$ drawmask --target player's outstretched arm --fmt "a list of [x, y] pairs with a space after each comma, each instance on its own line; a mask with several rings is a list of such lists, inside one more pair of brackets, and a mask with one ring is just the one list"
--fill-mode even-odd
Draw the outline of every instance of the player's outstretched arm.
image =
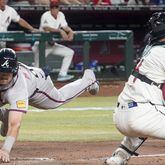
[[2, 147], [0, 150], [0, 158], [2, 162], [10, 162], [10, 155], [9, 157], [12, 148], [17, 138], [21, 124], [23, 113], [19, 111], [10, 111], [9, 113], [8, 126], [8, 130], [6, 138]]
[[20, 18], [20, 20], [18, 22], [19, 25], [31, 31], [32, 32], [39, 32], [39, 30], [35, 28], [32, 27], [34, 26], [32, 26], [26, 21], [22, 18]]
[[60, 30], [58, 29], [53, 28], [49, 26], [44, 26], [43, 28], [45, 32], [60, 32]]

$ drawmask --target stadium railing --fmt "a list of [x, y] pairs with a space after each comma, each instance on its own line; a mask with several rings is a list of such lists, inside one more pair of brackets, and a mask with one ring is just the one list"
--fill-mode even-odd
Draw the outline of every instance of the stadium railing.
[[[128, 78], [129, 74], [130, 74], [133, 67], [134, 54], [133, 41], [133, 32], [129, 30], [103, 30], [105, 31], [99, 30], [101, 31], [76, 31], [74, 37], [74, 41], [82, 41], [83, 43], [83, 62], [84, 68], [88, 68], [89, 64], [89, 58], [90, 42], [95, 41], [102, 41], [117, 40], [121, 40], [125, 41], [125, 54], [124, 52], [125, 58], [124, 62], [125, 64], [125, 78]], [[39, 54], [40, 52], [39, 61], [39, 66], [44, 68], [45, 64], [45, 42], [48, 41], [62, 41], [62, 39], [59, 34], [55, 33], [25, 33], [22, 31], [8, 31], [10, 32], [0, 33], [0, 41], [11, 42], [21, 42], [19, 41], [26, 42], [32, 42], [39, 41]]]

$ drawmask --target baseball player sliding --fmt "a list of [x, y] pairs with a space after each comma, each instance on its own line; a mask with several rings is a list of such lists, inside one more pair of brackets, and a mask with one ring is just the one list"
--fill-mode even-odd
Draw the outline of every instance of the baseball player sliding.
[[[58, 0], [51, 0], [50, 3], [50, 10], [45, 12], [41, 17], [40, 26], [40, 28], [38, 28], [42, 31], [49, 32], [56, 32], [60, 33], [61, 37], [66, 41], [72, 41], [73, 39], [73, 32], [71, 28], [68, 25], [66, 21], [65, 16], [60, 10], [59, 12], [59, 4]], [[72, 79], [75, 76], [67, 74], [68, 70], [72, 60], [74, 52], [73, 50], [63, 45], [58, 44], [54, 42], [47, 42], [45, 52], [46, 58], [49, 54], [56, 55], [63, 57], [62, 65], [58, 76], [57, 81], [64, 81]], [[39, 51], [38, 46], [39, 42], [35, 42], [35, 43], [32, 49], [34, 53], [35, 59], [35, 64], [37, 68], [39, 65]]]
[[1, 96], [0, 101], [0, 107], [8, 103], [11, 107], [8, 109], [0, 109], [0, 119], [3, 123], [1, 129], [1, 136], [7, 136], [2, 147], [0, 150], [0, 159], [4, 162], [9, 162], [10, 160], [9, 155], [13, 145], [15, 142], [18, 135], [19, 129], [21, 125], [23, 114], [27, 112], [29, 104], [38, 108], [47, 109], [53, 109], [58, 107], [72, 100], [78, 96], [82, 93], [87, 90], [92, 94], [96, 94], [99, 90], [99, 86], [96, 80], [94, 72], [90, 69], [86, 69], [82, 78], [75, 81], [66, 85], [59, 89], [56, 88], [51, 80], [50, 76], [46, 75], [42, 69], [27, 66], [21, 63], [17, 63], [17, 58], [15, 53], [12, 49], [6, 48], [0, 49], [0, 92]]
[[125, 136], [120, 145], [115, 151], [110, 158], [105, 161], [105, 164], [112, 165], [125, 165], [131, 157], [133, 155], [137, 155], [136, 151], [148, 137], [151, 137], [161, 139], [165, 139], [165, 89], [164, 85], [165, 81], [165, 12], [159, 12], [153, 14], [148, 23], [151, 30], [149, 33], [148, 43], [146, 47], [143, 52], [142, 57], [136, 66], [134, 70], [130, 76], [123, 90], [119, 96], [118, 100], [117, 107], [114, 114], [114, 121], [119, 131]]

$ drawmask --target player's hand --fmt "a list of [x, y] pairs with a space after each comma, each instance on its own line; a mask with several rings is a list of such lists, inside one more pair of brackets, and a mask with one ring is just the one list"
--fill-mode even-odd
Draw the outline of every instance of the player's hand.
[[33, 32], [40, 32], [40, 30], [35, 28], [34, 28], [30, 31]]
[[62, 38], [66, 41], [68, 41], [68, 37], [67, 33], [63, 30], [60, 30], [60, 34]]
[[8, 154], [8, 152], [3, 150], [4, 149], [0, 149], [0, 160], [5, 163], [10, 162], [9, 152]]
[[71, 32], [69, 32], [68, 35], [68, 41], [72, 41], [74, 37], [74, 34]]

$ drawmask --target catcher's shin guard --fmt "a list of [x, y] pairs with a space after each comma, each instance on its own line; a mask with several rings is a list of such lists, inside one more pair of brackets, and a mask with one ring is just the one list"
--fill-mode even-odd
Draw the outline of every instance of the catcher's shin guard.
[[121, 144], [112, 155], [113, 156], [105, 160], [105, 164], [110, 165], [126, 165], [128, 161], [131, 157], [133, 155], [139, 156], [138, 155], [135, 151], [140, 147], [147, 138], [136, 138], [128, 137], [124, 137], [123, 142], [122, 140]]
[[118, 146], [122, 148], [132, 155], [138, 156], [138, 153], [137, 155], [136, 151], [144, 142], [147, 138], [135, 137], [128, 137], [126, 135], [121, 143], [121, 144], [122, 145]]
[[0, 133], [4, 138], [6, 136], [8, 129], [8, 121], [9, 111], [6, 109], [0, 109], [0, 121], [2, 121], [1, 126]]

